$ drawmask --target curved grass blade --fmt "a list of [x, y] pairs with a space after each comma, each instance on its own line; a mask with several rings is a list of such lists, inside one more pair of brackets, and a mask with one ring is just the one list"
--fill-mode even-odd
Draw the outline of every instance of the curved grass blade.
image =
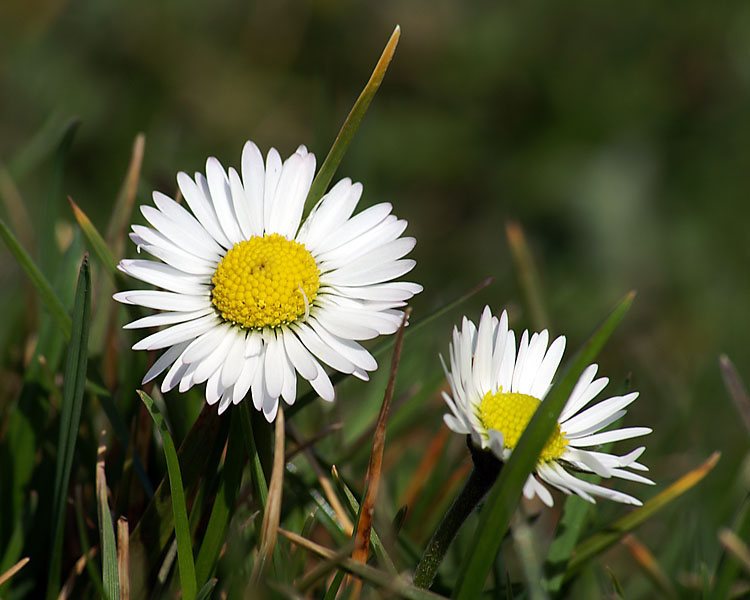
[[104, 267], [106, 272], [112, 279], [116, 279], [120, 275], [116, 267], [117, 264], [108, 246], [96, 228], [81, 208], [68, 195], [68, 199], [74, 214], [75, 218], [84, 234], [95, 255]]
[[312, 184], [305, 203], [306, 207], [315, 206], [327, 189], [348, 147], [383, 79], [397, 46], [400, 35], [400, 27], [396, 26], [380, 57], [371, 76], [346, 119]]
[[63, 185], [66, 161], [76, 133], [81, 123], [81, 119], [73, 118], [65, 126], [62, 137], [53, 157], [52, 170], [49, 182], [49, 190], [44, 199], [42, 210], [43, 219], [40, 224], [40, 230], [38, 254], [40, 269], [49, 276], [53, 274], [58, 263], [58, 253], [56, 245], [55, 227], [57, 223], [60, 209], [60, 201], [64, 198]]
[[232, 411], [230, 429], [226, 452], [226, 456], [219, 486], [203, 540], [196, 561], [196, 575], [198, 585], [202, 587], [209, 582], [210, 575], [214, 570], [221, 548], [225, 540], [226, 529], [235, 506], [240, 485], [246, 456], [245, 452], [239, 413]]
[[565, 577], [566, 582], [592, 558], [602, 552], [656, 513], [677, 499], [703, 479], [713, 468], [719, 460], [720, 453], [715, 452], [705, 463], [684, 475], [664, 490], [649, 500], [642, 506], [632, 511], [609, 526], [603, 531], [592, 536], [578, 545], [570, 559]]
[[44, 304], [57, 325], [68, 341], [71, 337], [72, 322], [71, 318], [49, 282], [42, 272], [36, 265], [30, 255], [21, 245], [2, 219], [0, 219], [0, 236], [4, 239], [9, 249], [16, 259], [37, 290]]
[[88, 336], [90, 317], [90, 297], [91, 289], [88, 256], [85, 256], [80, 267], [76, 291], [72, 325], [64, 375], [63, 398], [61, 409], [58, 446], [53, 493], [51, 530], [52, 534], [51, 555], [48, 579], [47, 598], [51, 599], [58, 593], [60, 586], [64, 518], [67, 505], [67, 491], [70, 478], [82, 407], [88, 355]]
[[139, 395], [150, 414], [161, 435], [168, 470], [174, 518], [174, 525], [178, 551], [178, 564], [182, 593], [182, 597], [188, 600], [195, 600], [197, 592], [196, 576], [191, 536], [187, 513], [184, 488], [177, 454], [172, 437], [163, 418], [151, 397], [143, 391], [138, 390]]
[[102, 430], [97, 451], [96, 476], [96, 494], [100, 539], [100, 546], [102, 550], [102, 578], [104, 589], [104, 597], [108, 600], [118, 600], [120, 595], [117, 547], [108, 500], [107, 486], [105, 470], [106, 442], [106, 431]]
[[480, 597], [484, 584], [520, 499], [523, 485], [534, 466], [567, 400], [583, 370], [591, 363], [627, 312], [634, 297], [634, 292], [630, 292], [619, 303], [567, 365], [543, 402], [539, 405], [507, 463], [506, 463], [486, 500], [475, 535], [475, 542], [471, 551], [463, 560], [454, 595], [461, 600], [468, 600]]

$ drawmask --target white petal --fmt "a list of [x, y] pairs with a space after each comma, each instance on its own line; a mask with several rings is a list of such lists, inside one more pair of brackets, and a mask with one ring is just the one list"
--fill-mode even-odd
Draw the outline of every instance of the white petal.
[[482, 313], [478, 329], [477, 342], [473, 367], [473, 376], [476, 390], [480, 395], [484, 395], [491, 387], [491, 369], [492, 349], [493, 327], [492, 315], [489, 306], [486, 306]]
[[605, 426], [604, 424], [610, 416], [618, 413], [633, 402], [638, 396], [638, 392], [634, 392], [623, 396], [618, 396], [602, 401], [564, 422], [560, 423], [566, 432], [573, 434], [586, 430], [596, 425], [601, 424], [600, 429]]
[[280, 396], [284, 381], [283, 379], [284, 373], [282, 362], [283, 345], [281, 341], [277, 339], [276, 334], [272, 333], [264, 338], [267, 347], [265, 355], [264, 370], [266, 389], [270, 397], [277, 398]]
[[566, 341], [565, 336], [559, 336], [550, 346], [546, 353], [542, 362], [537, 371], [531, 388], [530, 395], [537, 398], [541, 399], [545, 398], [564, 353]]
[[279, 403], [279, 397], [273, 398], [267, 395], [264, 399], [262, 409], [264, 416], [269, 423], [273, 422], [275, 419], [278, 411]]
[[[341, 338], [332, 334], [313, 319], [308, 322], [319, 336], [321, 340], [336, 352], [350, 361], [358, 368], [365, 371], [372, 371], [377, 369], [377, 362], [368, 351], [355, 341]], [[360, 374], [365, 377], [364, 373]]]
[[315, 169], [315, 155], [295, 153], [284, 163], [272, 205], [267, 228], [289, 239], [293, 239], [299, 227], [304, 205], [313, 177]]
[[373, 228], [386, 218], [390, 213], [392, 209], [392, 205], [388, 203], [382, 203], [371, 207], [356, 215], [341, 225], [317, 246], [313, 255], [317, 256], [341, 246], [352, 240], [356, 239], [367, 231]]
[[336, 183], [321, 199], [311, 211], [301, 228], [296, 240], [305, 245], [308, 250], [315, 255], [323, 243], [341, 227], [351, 217], [362, 194], [362, 185], [358, 183], [353, 184], [349, 178], [345, 178]]
[[384, 264], [376, 264], [366, 270], [347, 269], [340, 269], [327, 273], [321, 275], [321, 284], [331, 285], [358, 286], [382, 283], [399, 277], [412, 270], [416, 263], [413, 259], [402, 259]]
[[193, 364], [198, 362], [215, 351], [227, 334], [230, 325], [219, 321], [219, 324], [199, 337], [195, 339], [185, 351], [181, 359], [185, 364]]
[[318, 374], [318, 370], [316, 367], [315, 360], [310, 354], [306, 347], [300, 341], [291, 329], [287, 328], [282, 328], [282, 335], [285, 351], [294, 367], [305, 379], [309, 381], [315, 378]]
[[208, 404], [213, 405], [217, 403], [222, 396], [224, 391], [224, 388], [221, 383], [221, 375], [220, 371], [216, 371], [212, 376], [208, 378], [206, 386], [205, 395]]
[[208, 184], [203, 175], [196, 173], [196, 181], [192, 180], [186, 173], [180, 172], [177, 176], [177, 182], [185, 200], [200, 223], [216, 242], [227, 250], [232, 247], [219, 223], [211, 198]]
[[145, 338], [133, 345], [132, 350], [154, 350], [192, 340], [199, 336], [210, 329], [216, 326], [217, 320], [215, 315], [207, 315], [189, 322], [177, 324], [167, 329], [159, 331]]
[[490, 429], [487, 431], [489, 438], [489, 445], [491, 450], [496, 457], [502, 460], [503, 456], [504, 444], [504, 437], [501, 431], [494, 429]]
[[187, 218], [179, 222], [174, 221], [155, 208], [144, 204], [140, 209], [144, 216], [152, 226], [174, 244], [186, 252], [197, 257], [207, 260], [217, 260], [222, 256], [223, 252], [221, 248], [192, 217], [194, 224]]
[[232, 403], [233, 393], [233, 389], [229, 388], [224, 390], [222, 397], [219, 404], [218, 410], [218, 414], [221, 416]]
[[159, 310], [176, 311], [198, 311], [210, 306], [210, 299], [206, 296], [195, 296], [155, 290], [136, 290], [132, 291], [120, 292], [113, 295], [114, 299], [122, 303], [138, 305]]
[[117, 268], [137, 279], [166, 290], [181, 293], [198, 295], [204, 293], [209, 294], [209, 290], [210, 279], [204, 276], [189, 275], [169, 265], [154, 261], [146, 260], [134, 260], [122, 259]]
[[246, 240], [255, 235], [250, 214], [250, 208], [247, 200], [246, 193], [239, 175], [234, 168], [230, 168], [228, 172], [233, 209], [236, 216], [242, 239]]
[[164, 239], [158, 244], [143, 243], [136, 234], [130, 234], [131, 239], [138, 245], [139, 250], [143, 249], [151, 255], [176, 268], [187, 273], [190, 273], [201, 276], [212, 276], [216, 268], [217, 262], [210, 262], [206, 260], [195, 257], [182, 250], [161, 236]]
[[166, 312], [153, 314], [136, 320], [123, 326], [123, 329], [135, 329], [152, 327], [156, 327], [164, 325], [170, 325], [193, 320], [214, 313], [213, 309], [208, 307], [201, 310], [190, 312]]
[[314, 360], [317, 371], [317, 376], [309, 381], [311, 385], [321, 399], [330, 402], [334, 401], [334, 389], [329, 377], [321, 365], [316, 361]]
[[274, 232], [269, 227], [273, 202], [276, 195], [276, 191], [282, 168], [282, 162], [279, 153], [272, 147], [267, 155], [264, 185], [263, 208], [264, 213], [263, 218], [264, 228], [264, 232], [270, 233]]
[[220, 370], [238, 334], [233, 328], [225, 328], [223, 338], [214, 351], [201, 360], [198, 364], [193, 378], [195, 383], [201, 383], [218, 373], [217, 377], [220, 376]]
[[645, 427], [630, 427], [608, 431], [580, 438], [573, 438], [568, 441], [571, 446], [584, 447], [599, 445], [609, 442], [623, 440], [650, 434], [653, 429]]
[[598, 368], [596, 364], [591, 364], [584, 370], [574, 388], [558, 420], [563, 421], [574, 415], [596, 396], [608, 383], [608, 378], [601, 378], [595, 381], [593, 380]]
[[366, 300], [385, 302], [399, 302], [408, 300], [416, 294], [421, 292], [423, 289], [422, 285], [406, 282], [390, 282], [386, 283], [357, 287], [335, 286], [328, 287], [335, 293], [348, 298]]
[[264, 200], [265, 169], [261, 152], [253, 142], [248, 141], [243, 148], [242, 157], [242, 178], [246, 196], [251, 227], [251, 235], [263, 236], [264, 222], [263, 212]]
[[141, 383], [145, 384], [155, 378], [160, 374], [168, 367], [173, 364], [188, 345], [189, 342], [185, 342], [172, 346], [169, 348], [158, 358], [147, 372]]
[[[367, 325], [366, 322], [368, 314], [355, 311], [347, 311], [343, 309], [334, 310], [321, 308], [320, 310], [316, 310], [314, 319], [318, 321], [330, 332], [342, 338], [356, 340], [364, 340], [376, 338], [381, 332], [379, 330]], [[388, 327], [387, 333], [393, 333], [395, 329], [391, 330]]]
[[226, 360], [222, 368], [221, 377], [221, 382], [224, 388], [230, 388], [236, 383], [242, 371], [245, 361], [244, 355], [245, 341], [245, 334], [242, 330], [235, 332], [233, 344], [227, 355]]
[[346, 373], [352, 373], [356, 367], [349, 359], [345, 358], [320, 339], [319, 335], [307, 323], [295, 323], [291, 327], [301, 341], [310, 352], [325, 363], [337, 370]]
[[519, 387], [521, 381], [521, 377], [524, 371], [526, 360], [529, 350], [529, 339], [528, 332], [526, 329], [522, 334], [520, 342], [511, 384], [511, 392], [522, 392]]
[[207, 160], [206, 167], [206, 175], [213, 205], [220, 225], [230, 243], [235, 244], [243, 239], [243, 237], [239, 229], [231, 197], [231, 190], [228, 178], [226, 173], [220, 162], [215, 157], [211, 157]]

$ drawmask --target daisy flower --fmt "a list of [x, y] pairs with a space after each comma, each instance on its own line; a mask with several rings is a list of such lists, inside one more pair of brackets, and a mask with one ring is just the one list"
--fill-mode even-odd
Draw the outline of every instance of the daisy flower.
[[[442, 393], [451, 413], [444, 415], [444, 422], [454, 432], [470, 435], [474, 446], [490, 451], [503, 462], [509, 458], [533, 414], [548, 392], [564, 352], [565, 338], [560, 336], [550, 344], [548, 330], [530, 335], [524, 330], [516, 352], [515, 333], [508, 328], [508, 317], [504, 310], [499, 320], [486, 307], [478, 326], [464, 317], [460, 332], [454, 327], [450, 355], [450, 371], [444, 366], [452, 394]], [[574, 493], [591, 502], [598, 496], [620, 502], [637, 505], [643, 504], [634, 497], [575, 477], [570, 471], [592, 472], [604, 478], [614, 477], [649, 484], [653, 481], [631, 471], [647, 471], [646, 467], [636, 461], [646, 448], [642, 447], [622, 456], [592, 450], [599, 445], [649, 434], [652, 430], [646, 427], [630, 427], [601, 431], [626, 414], [626, 409], [638, 396], [637, 391], [603, 400], [584, 410], [609, 382], [607, 378], [594, 379], [598, 365], [592, 364], [584, 370], [559, 417], [556, 425], [523, 489], [525, 497], [530, 499], [537, 495], [548, 507], [553, 505], [552, 495], [542, 481], [568, 494]]]
[[152, 227], [133, 225], [130, 237], [137, 246], [159, 260], [121, 260], [119, 270], [162, 290], [139, 290], [116, 293], [115, 300], [162, 311], [125, 325], [127, 329], [168, 326], [133, 345], [134, 350], [165, 350], [145, 375], [144, 384], [169, 369], [160, 387], [164, 393], [176, 387], [183, 393], [194, 385], [206, 383], [205, 398], [222, 413], [250, 393], [254, 405], [271, 422], [277, 414], [280, 397], [289, 405], [296, 401], [297, 373], [303, 377], [323, 400], [333, 401], [335, 391], [323, 365], [365, 380], [378, 363], [358, 342], [397, 331], [403, 315], [399, 308], [423, 288], [419, 284], [392, 281], [413, 269], [415, 261], [403, 258], [416, 245], [413, 237], [401, 237], [408, 223], [391, 214], [391, 205], [383, 202], [352, 216], [363, 191], [362, 185], [343, 178], [320, 200], [300, 227], [304, 205], [315, 171], [315, 157], [302, 145], [284, 163], [275, 149], [269, 150], [265, 163], [257, 145], [248, 141], [243, 148], [240, 173], [231, 167], [227, 172], [216, 158], [208, 158], [205, 175], [179, 173], [176, 180], [189, 210], [160, 192], [153, 192], [154, 206], [141, 206], [141, 213]]

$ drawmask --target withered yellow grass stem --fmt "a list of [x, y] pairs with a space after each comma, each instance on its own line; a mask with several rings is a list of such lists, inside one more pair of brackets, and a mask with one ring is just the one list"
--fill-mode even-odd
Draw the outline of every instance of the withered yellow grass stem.
[[4, 584], [14, 576], [18, 572], [30, 561], [30, 557], [24, 557], [6, 571], [0, 575], [0, 587]]

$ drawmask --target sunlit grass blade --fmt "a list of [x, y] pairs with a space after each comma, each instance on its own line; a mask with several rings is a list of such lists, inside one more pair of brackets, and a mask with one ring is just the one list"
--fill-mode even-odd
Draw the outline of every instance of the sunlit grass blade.
[[345, 555], [338, 557], [336, 552], [289, 531], [279, 528], [279, 533], [295, 544], [323, 558], [328, 559], [338, 558], [338, 567], [397, 597], [412, 600], [433, 600], [444, 597], [412, 585], [401, 575], [394, 576], [393, 574], [377, 569], [352, 559]]
[[106, 431], [103, 430], [100, 435], [99, 444], [97, 451], [96, 476], [96, 489], [97, 511], [100, 539], [100, 546], [102, 554], [102, 578], [104, 589], [104, 595], [107, 600], [116, 600], [120, 598], [118, 562], [118, 550], [108, 500], [108, 494], [105, 470], [106, 442]]
[[235, 410], [231, 415], [230, 429], [226, 451], [226, 456], [219, 486], [203, 540], [196, 561], [196, 575], [198, 585], [202, 587], [207, 583], [215, 567], [221, 548], [224, 543], [227, 527], [235, 506], [246, 458], [239, 412]]
[[84, 234], [94, 254], [104, 267], [107, 274], [113, 279], [119, 276], [119, 272], [116, 267], [117, 264], [108, 246], [96, 228], [81, 208], [68, 195], [68, 199], [74, 214], [75, 218]]
[[251, 584], [257, 585], [265, 571], [276, 546], [276, 541], [279, 527], [282, 495], [283, 491], [285, 439], [284, 416], [283, 406], [279, 406], [275, 422], [275, 433], [273, 462], [270, 482], [268, 488], [268, 495], [266, 504], [264, 509], [261, 527], [261, 538], [256, 561], [253, 566], [253, 571], [250, 578]]
[[51, 549], [47, 591], [48, 600], [56, 596], [60, 586], [62, 547], [68, 488], [81, 415], [88, 358], [88, 336], [90, 317], [90, 277], [88, 255], [83, 259], [79, 272], [74, 305], [72, 326], [65, 368], [61, 411], [53, 496], [52, 502]]
[[[721, 556], [714, 572], [713, 585], [710, 596], [711, 600], [719, 600], [730, 597], [730, 592], [733, 586], [736, 582], [739, 576], [742, 564], [736, 553], [724, 551]], [[742, 540], [750, 540], [750, 495], [743, 502], [732, 528], [733, 533]]]
[[750, 397], [740, 375], [727, 355], [721, 355], [719, 360], [722, 377], [726, 388], [738, 411], [748, 432], [750, 432]]
[[187, 513], [185, 495], [179, 461], [172, 437], [163, 418], [151, 397], [139, 389], [138, 394], [148, 410], [157, 428], [160, 432], [167, 465], [174, 517], [174, 526], [178, 552], [178, 564], [182, 593], [182, 597], [188, 600], [194, 600], [197, 594], [196, 576], [191, 536]]
[[400, 35], [400, 27], [396, 26], [380, 57], [371, 76], [347, 117], [320, 169], [315, 177], [308, 194], [305, 205], [307, 207], [313, 207], [325, 193], [350, 143], [382, 81], [396, 49]]
[[662, 509], [674, 502], [698, 483], [710, 472], [719, 460], [720, 453], [716, 452], [708, 460], [698, 467], [684, 475], [664, 490], [649, 500], [642, 506], [632, 511], [605, 528], [602, 532], [593, 535], [579, 544], [572, 555], [567, 568], [565, 579], [569, 579], [583, 566], [595, 556], [601, 553]]
[[[367, 560], [370, 544], [373, 518], [381, 480], [383, 464], [383, 457], [385, 446], [386, 428], [392, 400], [396, 377], [403, 347], [404, 333], [412, 308], [407, 308], [404, 313], [396, 337], [389, 378], [373, 436], [372, 447], [366, 476], [364, 497], [360, 508], [356, 531], [354, 538], [355, 545], [351, 558], [364, 564]], [[356, 585], [354, 598], [358, 596]]]
[[660, 597], [671, 599], [679, 598], [671, 581], [651, 551], [632, 534], [628, 534], [622, 539], [622, 543], [626, 546], [635, 560], [655, 586], [660, 591]]
[[534, 414], [512, 454], [487, 497], [475, 535], [472, 551], [466, 555], [462, 563], [454, 595], [461, 600], [467, 600], [479, 597], [498, 550], [519, 502], [523, 486], [556, 423], [557, 419], [582, 372], [595, 358], [627, 312], [634, 298], [634, 293], [630, 292], [619, 303], [584, 345], [566, 365], [559, 378]]
[[533, 328], [538, 331], [549, 328], [549, 320], [544, 301], [544, 295], [541, 288], [541, 281], [523, 230], [519, 223], [515, 221], [507, 221], [506, 226], [506, 234], [516, 266], [519, 278], [530, 313]]
[[6, 571], [0, 575], [0, 586], [4, 585], [8, 581], [17, 573], [26, 566], [26, 564], [30, 561], [30, 557], [24, 557]]
[[[448, 313], [462, 304], [492, 283], [495, 278], [489, 277], [478, 284], [461, 296], [449, 302], [423, 318], [417, 321], [410, 323], [404, 334], [405, 339], [431, 324], [437, 319]], [[317, 398], [317, 393], [313, 390], [296, 400], [295, 404], [290, 407], [287, 411], [287, 417], [291, 418], [296, 413]], [[383, 355], [391, 349], [395, 343], [395, 339], [391, 338], [378, 343], [370, 352], [376, 357]], [[349, 375], [337, 372], [330, 376], [331, 382], [335, 385]]]
[[[371, 527], [370, 542], [377, 557], [379, 562], [383, 565], [387, 571], [395, 574], [398, 572], [380, 537], [374, 527]], [[343, 494], [353, 514], [356, 515], [360, 513], [360, 504], [352, 492], [340, 476], [334, 464], [332, 467], [332, 473], [333, 477]]]
[[119, 579], [120, 600], [130, 600], [130, 571], [129, 548], [129, 529], [128, 520], [124, 517], [120, 517], [117, 522], [117, 564]]
[[0, 219], [0, 235], [4, 240], [9, 249], [40, 295], [42, 301], [57, 325], [64, 335], [66, 340], [70, 340], [72, 324], [71, 318], [49, 282], [42, 272], [36, 265], [30, 255], [21, 245], [2, 219]]

